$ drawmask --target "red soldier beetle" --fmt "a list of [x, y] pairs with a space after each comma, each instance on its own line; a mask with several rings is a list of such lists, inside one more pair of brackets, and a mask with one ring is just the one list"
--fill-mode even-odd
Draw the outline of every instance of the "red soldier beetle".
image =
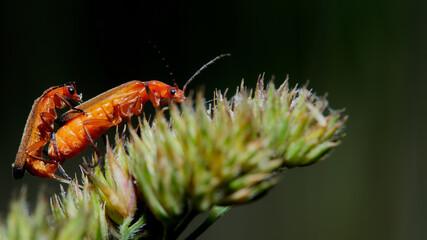
[[84, 112], [72, 106], [81, 101], [81, 94], [77, 94], [76, 87], [74, 82], [70, 82], [59, 86], [55, 86], [48, 89], [38, 98], [34, 102], [26, 123], [24, 131], [15, 161], [12, 166], [12, 174], [15, 179], [21, 179], [23, 176], [26, 170], [33, 175], [44, 177], [54, 178], [53, 174], [59, 166], [56, 164], [46, 163], [46, 160], [42, 157], [44, 145], [50, 140], [51, 134], [53, 133], [54, 121], [58, 118], [55, 109], [56, 108], [60, 109], [68, 106], [75, 111]]
[[130, 119], [133, 115], [137, 115], [141, 114], [144, 104], [149, 100], [154, 107], [160, 107], [172, 101], [177, 102], [182, 102], [186, 100], [184, 93], [189, 83], [204, 69], [216, 61], [231, 54], [224, 54], [216, 57], [201, 67], [185, 84], [182, 90], [179, 89], [177, 83], [172, 79], [174, 86], [168, 85], [159, 81], [153, 81], [143, 82], [135, 80], [121, 85], [99, 95], [77, 106], [77, 108], [83, 110], [85, 114], [80, 113], [73, 110], [68, 111], [59, 119], [65, 123], [57, 132], [52, 135], [52, 139], [48, 148], [49, 160], [62, 164], [65, 159], [69, 159], [81, 153], [87, 146], [91, 145], [95, 150], [98, 156], [100, 156], [99, 152], [94, 144], [94, 140], [101, 136], [110, 128], [118, 125]]

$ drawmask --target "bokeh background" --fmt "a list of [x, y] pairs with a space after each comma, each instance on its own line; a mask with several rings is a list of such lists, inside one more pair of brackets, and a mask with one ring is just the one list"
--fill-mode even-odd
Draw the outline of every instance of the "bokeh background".
[[[86, 100], [115, 86], [133, 79], [146, 80], [158, 79], [170, 83], [168, 73], [159, 57], [146, 41], [151, 40], [159, 45], [181, 86], [198, 68], [216, 55], [229, 52], [233, 57], [222, 60], [204, 72], [190, 85], [191, 89], [203, 88], [209, 98], [214, 89], [235, 89], [243, 77], [249, 86], [253, 86], [259, 74], [265, 72], [267, 80], [273, 76], [279, 84], [289, 75], [291, 85], [309, 83], [316, 93], [322, 95], [327, 93], [331, 106], [336, 109], [344, 108], [350, 117], [343, 142], [326, 161], [308, 167], [293, 169], [283, 174], [281, 182], [265, 197], [251, 204], [234, 208], [203, 235], [205, 239], [427, 239], [427, 190], [426, 101], [424, 96], [427, 83], [427, 2], [411, 0], [359, 0], [245, 1], [239, 0], [197, 1], [68, 1], [41, 0], [32, 2], [5, 1], [1, 3], [1, 62], [0, 173], [0, 215], [6, 215], [10, 198], [26, 185], [31, 202], [43, 188], [46, 195], [60, 191], [57, 182], [27, 175], [20, 181], [11, 178], [11, 169], [28, 113], [34, 100], [48, 87], [74, 80]], [[82, 161], [81, 155], [65, 163], [65, 168], [71, 175]], [[92, 151], [86, 151], [83, 156], [89, 156]]]

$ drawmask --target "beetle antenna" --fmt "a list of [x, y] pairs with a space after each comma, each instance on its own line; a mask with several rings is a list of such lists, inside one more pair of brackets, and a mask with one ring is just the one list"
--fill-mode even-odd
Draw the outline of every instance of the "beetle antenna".
[[163, 55], [161, 51], [159, 49], [158, 51], [158, 46], [150, 41], [148, 41], [148, 44], [152, 46], [157, 53], [161, 59], [165, 67], [169, 73], [170, 78], [173, 83], [175, 88], [179, 90], [178, 85], [174, 77], [174, 75], [170, 68], [170, 67], [166, 59]]
[[194, 74], [190, 78], [185, 84], [183, 88], [184, 93], [186, 89], [186, 88], [191, 81], [197, 76], [205, 69], [210, 65], [217, 61], [218, 60], [222, 58], [231, 56], [231, 54], [227, 54], [222, 54], [209, 61], [209, 62], [204, 65]]

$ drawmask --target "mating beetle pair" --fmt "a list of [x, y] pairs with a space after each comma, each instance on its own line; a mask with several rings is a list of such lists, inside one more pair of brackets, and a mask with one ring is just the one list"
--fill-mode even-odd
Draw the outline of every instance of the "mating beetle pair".
[[[12, 167], [12, 173], [14, 178], [18, 179], [22, 178], [26, 170], [33, 175], [46, 178], [62, 179], [54, 174], [59, 169], [63, 175], [67, 176], [61, 165], [65, 160], [73, 157], [80, 153], [91, 144], [97, 152], [94, 140], [102, 135], [110, 128], [129, 120], [132, 116], [141, 114], [145, 103], [150, 100], [154, 107], [159, 107], [171, 102], [182, 102], [186, 100], [184, 93], [188, 85], [202, 70], [222, 57], [229, 56], [229, 54], [224, 54], [216, 57], [203, 66], [187, 81], [182, 90], [179, 89], [177, 84], [173, 79], [174, 87], [159, 81], [151, 81], [143, 82], [135, 80], [121, 85], [107, 91], [81, 104], [74, 107], [72, 102], [81, 102], [81, 95], [77, 95], [75, 83], [68, 83], [60, 86], [52, 87], [45, 91], [42, 96], [36, 99], [33, 105], [27, 121], [19, 149], [14, 163]], [[71, 109], [62, 115], [59, 120], [64, 123], [55, 133], [54, 128], [54, 123], [57, 119], [56, 108], [63, 108], [68, 105]], [[43, 159], [43, 147], [49, 142], [48, 153], [49, 159]]]

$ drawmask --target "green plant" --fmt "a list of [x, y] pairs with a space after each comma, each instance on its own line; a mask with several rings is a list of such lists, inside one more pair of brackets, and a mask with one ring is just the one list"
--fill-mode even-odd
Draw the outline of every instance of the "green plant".
[[[194, 101], [170, 106], [170, 118], [165, 117], [162, 111], [158, 111], [152, 123], [144, 119], [140, 120], [138, 130], [130, 127], [128, 140], [116, 134], [114, 150], [108, 143], [103, 167], [84, 167], [81, 185], [76, 180], [65, 190], [51, 199], [52, 216], [47, 213], [45, 201], [40, 200], [34, 214], [28, 215], [23, 198], [12, 204], [6, 223], [0, 226], [0, 236], [6, 236], [10, 239], [33, 239], [42, 236], [46, 239], [176, 239], [197, 214], [210, 211], [209, 217], [187, 239], [194, 239], [233, 206], [250, 202], [259, 198], [276, 184], [280, 172], [294, 167], [310, 165], [322, 159], [338, 145], [343, 134], [342, 130], [347, 118], [342, 116], [342, 111], [331, 111], [325, 98], [319, 98], [305, 87], [289, 89], [287, 80], [277, 88], [271, 82], [265, 86], [262, 77], [254, 90], [249, 90], [242, 84], [230, 99], [219, 91], [215, 92], [215, 101], [208, 108], [199, 94]], [[23, 210], [26, 217], [20, 219]], [[30, 235], [25, 238], [21, 233]]]

